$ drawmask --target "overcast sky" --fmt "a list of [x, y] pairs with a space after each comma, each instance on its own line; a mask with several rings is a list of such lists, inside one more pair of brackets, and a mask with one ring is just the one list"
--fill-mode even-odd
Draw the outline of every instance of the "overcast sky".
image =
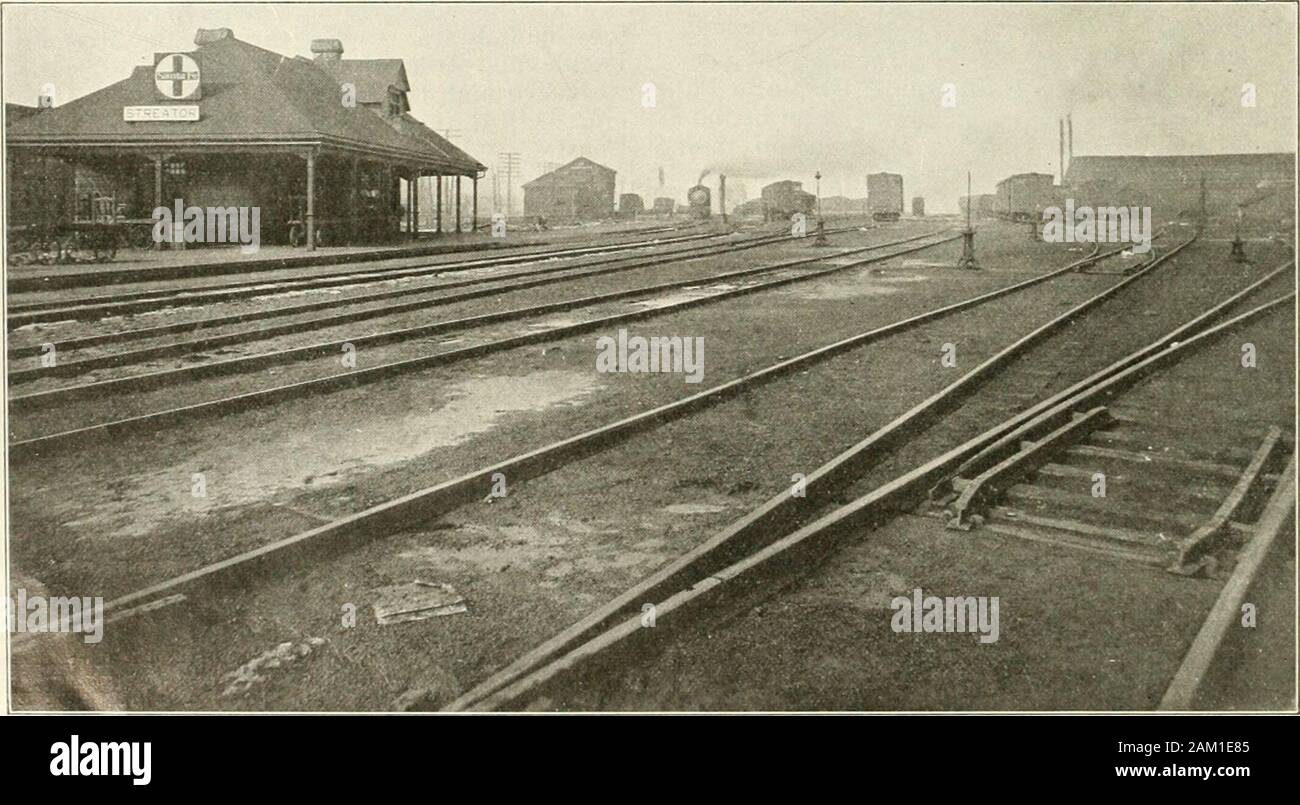
[[[813, 173], [821, 170], [823, 195], [865, 196], [865, 173], [887, 170], [904, 174], [906, 195], [924, 195], [931, 210], [954, 211], [969, 168], [981, 193], [1012, 172], [1057, 172], [1057, 118], [1072, 112], [1076, 155], [1296, 151], [1296, 9], [1294, 5], [809, 5], [784, 5], [373, 5], [9, 6], [4, 7], [4, 100], [33, 105], [43, 83], [54, 83], [60, 104], [123, 78], [159, 50], [190, 50], [196, 28], [230, 27], [240, 39], [286, 55], [308, 55], [312, 38], [340, 38], [347, 58], [402, 57], [412, 83], [412, 113], [436, 129], [452, 129], [455, 142], [490, 167], [502, 150], [521, 153], [525, 180], [582, 154], [619, 171], [621, 191], [658, 196], [657, 168], [664, 167], [668, 194], [681, 199], [703, 169], [726, 172], [755, 195], [765, 181], [792, 177], [813, 190]], [[1242, 86], [1255, 85], [1256, 106], [1242, 107]], [[956, 107], [942, 106], [944, 84], [955, 85]], [[654, 85], [655, 106], [642, 105], [647, 83]]]

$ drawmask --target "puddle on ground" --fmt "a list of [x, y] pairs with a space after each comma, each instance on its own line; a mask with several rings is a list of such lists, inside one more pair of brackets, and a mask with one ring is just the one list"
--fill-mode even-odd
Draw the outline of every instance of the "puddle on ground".
[[49, 322], [44, 321], [31, 323], [10, 329], [10, 335], [21, 333], [40, 333], [58, 328], [81, 323], [74, 319]]
[[[270, 500], [283, 490], [340, 485], [356, 473], [394, 465], [444, 447], [455, 445], [495, 428], [504, 416], [580, 404], [600, 386], [591, 373], [549, 369], [520, 377], [481, 375], [448, 388], [446, 402], [425, 411], [386, 411], [377, 400], [362, 415], [282, 423], [284, 431], [259, 436], [255, 434], [198, 449], [185, 466], [127, 476], [102, 484], [98, 478], [87, 478], [74, 495], [59, 496], [67, 503], [63, 516], [78, 518], [63, 525], [94, 531], [87, 536], [128, 537], [146, 535], [166, 519]], [[202, 496], [194, 496], [199, 481], [193, 474], [202, 473]]]
[[915, 274], [895, 274], [886, 272], [875, 278], [881, 282], [904, 283], [923, 282], [932, 279], [928, 276]]
[[574, 319], [554, 319], [530, 324], [529, 327], [535, 329], [552, 329], [562, 327], [570, 327], [578, 325], [580, 322]]
[[[472, 522], [459, 525], [451, 537], [444, 531], [431, 534], [430, 543], [400, 552], [377, 568], [381, 574], [396, 578], [410, 576], [412, 563], [458, 579], [470, 568], [482, 573], [493, 574], [507, 571], [540, 572], [544, 580], [541, 586], [554, 587], [556, 582], [576, 573], [600, 574], [607, 571], [659, 566], [666, 558], [663, 539], [639, 540], [629, 549], [623, 546], [624, 531], [609, 524], [593, 524], [553, 514], [543, 522], [527, 525], [492, 526]], [[612, 541], [600, 539], [607, 535], [614, 537]]]
[[802, 299], [819, 300], [837, 300], [870, 296], [887, 295], [901, 292], [900, 284], [925, 281], [930, 277], [914, 274], [898, 274], [867, 272], [862, 272], [852, 275], [842, 275], [808, 285], [787, 289], [785, 293]]
[[652, 309], [665, 307], [683, 302], [697, 299], [715, 294], [717, 291], [711, 289], [697, 288], [687, 288], [682, 291], [630, 302], [629, 306]]

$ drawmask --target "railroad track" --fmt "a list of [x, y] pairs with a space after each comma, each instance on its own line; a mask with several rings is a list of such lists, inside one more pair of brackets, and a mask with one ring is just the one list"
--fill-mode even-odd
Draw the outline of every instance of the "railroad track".
[[[644, 664], [688, 631], [698, 636], [741, 607], [760, 602], [804, 572], [854, 530], [860, 532], [927, 501], [927, 494], [951, 506], [951, 496], [973, 489], [977, 478], [988, 493], [1012, 476], [997, 475], [1024, 444], [1028, 457], [1044, 455], [1033, 446], [1063, 433], [1076, 436], [1104, 421], [1096, 405], [1163, 367], [1176, 362], [1245, 323], [1286, 310], [1295, 297], [1289, 286], [1294, 263], [1288, 263], [1204, 310], [1194, 318], [1061, 390], [1062, 378], [1040, 379], [1034, 402], [996, 397], [987, 404], [1002, 417], [998, 424], [954, 437], [959, 431], [944, 428], [926, 449], [916, 451], [916, 466], [893, 478], [869, 470], [902, 441], [916, 442], [941, 412], [949, 410], [1011, 365], [1026, 366], [1026, 355], [1048, 338], [1067, 339], [1080, 317], [1102, 300], [1095, 297], [1017, 341], [952, 384], [808, 475], [805, 496], [783, 492], [573, 625], [495, 673], [453, 702], [448, 709], [520, 709], [539, 702], [544, 707], [585, 688], [583, 707], [601, 707], [597, 690], [629, 690], [619, 680], [623, 669]], [[1221, 323], [1214, 324], [1269, 288], [1275, 288], [1273, 298]], [[1098, 295], [1105, 299], [1140, 276], [1134, 276]], [[655, 628], [646, 628], [644, 609], [653, 606]], [[1260, 465], [1254, 460], [1243, 472]]]
[[[932, 233], [882, 245], [862, 247], [709, 277], [708, 282], [780, 271], [785, 275], [686, 299], [620, 311], [575, 323], [526, 332], [464, 347], [339, 372], [331, 362], [328, 375], [182, 406], [144, 411], [117, 419], [14, 439], [10, 443], [10, 460], [22, 460], [45, 451], [119, 433], [159, 427], [171, 422], [249, 408], [325, 391], [354, 386], [405, 373], [487, 355], [491, 353], [669, 313], [826, 276], [953, 242], [958, 237]], [[217, 375], [325, 354], [338, 354], [341, 345], [383, 344], [437, 332], [484, 324], [490, 320], [505, 320], [607, 301], [637, 297], [702, 282], [697, 278], [546, 306], [432, 324], [393, 333], [385, 333], [229, 361], [87, 384], [11, 397], [8, 404], [16, 425], [22, 429], [23, 414], [44, 413], [77, 399], [105, 400], [114, 393], [168, 387], [179, 379]], [[889, 246], [902, 246], [883, 255], [862, 256]], [[912, 245], [917, 239], [929, 242]]]
[[211, 302], [265, 295], [280, 291], [335, 288], [339, 286], [432, 276], [442, 273], [499, 267], [524, 263], [621, 252], [677, 243], [718, 238], [722, 233], [697, 233], [669, 238], [531, 251], [500, 256], [431, 263], [419, 266], [376, 266], [368, 268], [354, 268], [302, 277], [236, 281], [195, 286], [190, 289], [167, 287], [92, 296], [30, 302], [18, 301], [8, 307], [7, 320], [10, 329], [35, 323], [71, 319], [87, 320], [108, 315], [117, 315], [161, 309], [169, 306]]
[[[242, 331], [231, 336], [240, 339], [259, 333], [274, 335], [297, 332], [308, 329], [348, 323], [445, 304], [471, 300], [556, 283], [590, 278], [668, 263], [732, 253], [788, 241], [788, 235], [763, 235], [736, 242], [696, 245], [662, 251], [645, 260], [630, 256], [618, 256], [576, 265], [549, 266], [506, 274], [454, 279], [432, 285], [409, 286], [300, 304], [272, 307], [132, 329], [108, 331], [49, 342], [22, 344], [9, 347], [10, 360], [44, 356], [51, 345], [63, 353], [126, 342], [157, 338], [178, 333], [190, 333], [268, 319], [301, 316], [317, 311], [345, 307], [360, 308], [346, 313]], [[77, 360], [57, 363], [29, 376], [16, 369], [20, 383], [37, 376], [61, 376], [94, 368]], [[402, 297], [425, 296], [473, 286], [486, 286], [476, 290], [372, 307], [360, 307]], [[263, 285], [240, 295], [258, 297], [296, 290], [282, 284], [272, 287]], [[442, 268], [414, 269], [435, 278], [443, 274], [493, 267], [481, 266], [447, 271]], [[192, 340], [190, 346], [205, 348], [230, 341], [214, 336]], [[854, 226], [827, 230], [832, 235], [855, 230]], [[57, 319], [67, 314], [50, 313]]]
[[[686, 256], [675, 250], [646, 260], [559, 277], [534, 278], [536, 274], [550, 274], [554, 268], [531, 272], [522, 280], [483, 289], [293, 321], [283, 324], [245, 329], [77, 359], [57, 361], [54, 365], [11, 369], [8, 376], [11, 385], [19, 385], [47, 378], [75, 376], [102, 369], [146, 363], [167, 357], [191, 355], [202, 351], [355, 323], [360, 321], [460, 303], [561, 282], [583, 280], [614, 273], [720, 255], [788, 241], [785, 235], [717, 248], [688, 249]], [[282, 361], [331, 351], [337, 353], [342, 343], [383, 344], [454, 329], [559, 311], [702, 283], [737, 279], [818, 261], [821, 257], [685, 279], [574, 299], [549, 305], [538, 305], [481, 316], [382, 333], [358, 335], [299, 351], [283, 350], [276, 353]], [[75, 339], [59, 344], [64, 353], [79, 346], [134, 339], [174, 329], [175, 325]], [[249, 314], [217, 317], [186, 324], [186, 329], [213, 329], [234, 319], [243, 322]], [[882, 248], [923, 239], [938, 233], [928, 233], [870, 247]], [[324, 303], [330, 307], [343, 307], [372, 300], [368, 298], [360, 300], [340, 300]], [[245, 358], [218, 364], [236, 372]], [[454, 283], [425, 291], [440, 291], [463, 283]], [[317, 310], [318, 303], [297, 307]], [[387, 299], [393, 292], [387, 292], [375, 295]], [[184, 371], [192, 372], [202, 367], [187, 367]], [[464, 284], [478, 284], [481, 280], [469, 280]], [[266, 363], [279, 362], [272, 355]], [[213, 367], [212, 375], [224, 371]]]
[[1079, 267], [1119, 253], [1119, 248], [1105, 254], [1092, 254], [1053, 271], [851, 336], [682, 398], [473, 471], [469, 473], [200, 568], [115, 599], [106, 608], [117, 619], [149, 611], [216, 585], [243, 584], [277, 570], [286, 570], [360, 544], [410, 524], [433, 519], [469, 501], [481, 499], [497, 473], [507, 474], [516, 484], [612, 446], [628, 438], [718, 404], [758, 386], [801, 371], [849, 351], [1032, 288], [1076, 271]]
[[[631, 421], [623, 423], [627, 430], [594, 434], [596, 441], [566, 440], [561, 450], [574, 451], [569, 455], [546, 448], [500, 463], [458, 481], [440, 485], [279, 542], [218, 563], [121, 598], [109, 605], [118, 618], [177, 599], [181, 596], [195, 594], [211, 584], [232, 584], [237, 589], [272, 569], [288, 570], [303, 567], [303, 562], [399, 530], [410, 528], [413, 523], [433, 518], [467, 501], [478, 499], [489, 486], [492, 472], [507, 472], [514, 483], [541, 474], [582, 455], [601, 450], [627, 436], [712, 404], [706, 400], [687, 400], [692, 409], [652, 414], [664, 417], [659, 421]], [[839, 346], [835, 351], [814, 357], [800, 355], [791, 366], [769, 367], [785, 374], [856, 346], [937, 320], [943, 316], [924, 314], [919, 321], [899, 322]], [[729, 390], [721, 387], [706, 391], [705, 395], [724, 393], [731, 398], [745, 389], [739, 385]], [[974, 307], [969, 301], [957, 304], [959, 309]], [[1067, 273], [1079, 267], [1078, 262], [1061, 270]], [[810, 491], [822, 487], [811, 477]], [[1035, 278], [1030, 285], [1044, 280]], [[1001, 289], [994, 296], [1008, 292]]]
[[[390, 247], [377, 251], [327, 254], [307, 253], [273, 259], [244, 262], [196, 263], [148, 269], [133, 268], [113, 269], [82, 274], [58, 272], [41, 276], [10, 277], [8, 285], [11, 293], [36, 293], [130, 284], [210, 278], [214, 276], [244, 274], [260, 274], [389, 260], [415, 259], [442, 256], [488, 251], [515, 253], [519, 250], [544, 248], [551, 244], [544, 242], [503, 243], [499, 242], [469, 245], [439, 244], [435, 240], [422, 247]], [[615, 238], [625, 236], [645, 237], [652, 234], [698, 230], [697, 223], [683, 226], [666, 226], [643, 229], [611, 231], [599, 234], [596, 238]], [[614, 245], [620, 242], [611, 240], [596, 245]], [[573, 248], [561, 245], [555, 248]]]
[[[676, 255], [711, 256], [789, 241], [788, 233], [750, 235], [738, 241], [712, 242], [726, 236], [721, 233], [703, 233], [667, 239], [536, 252], [458, 262], [436, 263], [410, 267], [379, 267], [298, 278], [238, 282], [179, 291], [171, 288], [122, 293], [67, 302], [60, 300], [12, 305], [7, 318], [10, 330], [35, 324], [74, 320], [89, 321], [112, 316], [156, 312], [176, 307], [189, 307], [315, 291], [335, 291], [378, 284], [406, 283], [403, 287], [299, 305], [262, 309], [239, 314], [129, 330], [114, 331], [58, 342], [65, 348], [81, 348], [92, 345], [145, 338], [161, 334], [304, 313], [342, 305], [374, 302], [403, 296], [580, 271], [584, 273], [548, 280], [552, 282], [659, 264]], [[464, 272], [477, 272], [511, 265], [553, 261], [600, 254], [610, 255], [598, 260], [574, 264], [555, 265], [508, 273], [447, 280], [433, 285], [413, 285], [408, 283]], [[670, 246], [691, 241], [687, 246], [657, 252], [651, 259], [631, 265], [615, 265], [637, 257], [626, 252]], [[44, 343], [19, 345], [10, 349], [11, 358], [41, 354]], [[861, 227], [849, 226], [826, 229], [828, 236], [857, 230]], [[479, 296], [498, 292], [490, 289]], [[547, 282], [534, 280], [536, 286]]]

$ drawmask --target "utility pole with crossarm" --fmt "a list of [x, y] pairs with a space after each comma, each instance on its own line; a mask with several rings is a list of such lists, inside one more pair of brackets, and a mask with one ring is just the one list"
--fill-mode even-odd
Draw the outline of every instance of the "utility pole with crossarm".
[[508, 218], [513, 212], [512, 198], [513, 177], [520, 170], [521, 156], [518, 152], [500, 152], [498, 156], [498, 171], [506, 174], [506, 214]]

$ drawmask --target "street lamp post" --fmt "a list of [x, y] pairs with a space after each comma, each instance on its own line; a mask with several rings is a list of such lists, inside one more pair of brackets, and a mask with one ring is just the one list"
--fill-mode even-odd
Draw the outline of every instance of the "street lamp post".
[[968, 170], [968, 190], [966, 198], [967, 202], [967, 218], [965, 230], [961, 233], [963, 237], [963, 253], [956, 266], [960, 269], [975, 270], [979, 268], [975, 257], [974, 242], [975, 233], [972, 224], [972, 216], [974, 200], [971, 194], [971, 175]]
[[819, 246], [824, 246], [828, 245], [824, 228], [824, 221], [822, 215], [822, 211], [820, 189], [820, 180], [822, 176], [819, 170], [815, 173], [817, 200], [817, 236], [814, 245]]
[[1235, 262], [1249, 262], [1244, 250], [1244, 242], [1241, 236], [1241, 229], [1244, 216], [1244, 205], [1238, 204], [1234, 238], [1231, 244], [1231, 250], [1230, 257]]

